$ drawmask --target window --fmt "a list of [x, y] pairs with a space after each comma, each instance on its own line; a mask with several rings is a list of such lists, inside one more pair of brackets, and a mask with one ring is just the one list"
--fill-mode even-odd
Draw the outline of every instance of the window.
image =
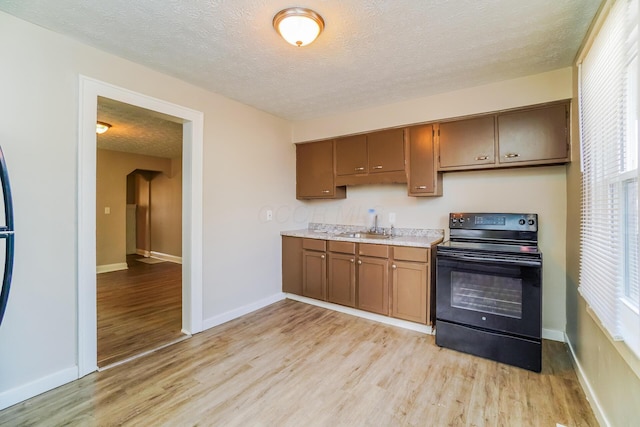
[[638, 19], [638, 0], [616, 0], [612, 5], [608, 15], [588, 52], [580, 65], [580, 135], [583, 177], [582, 194], [580, 292], [614, 339], [623, 340], [640, 356], [640, 293], [638, 279], [639, 256], [638, 173]]

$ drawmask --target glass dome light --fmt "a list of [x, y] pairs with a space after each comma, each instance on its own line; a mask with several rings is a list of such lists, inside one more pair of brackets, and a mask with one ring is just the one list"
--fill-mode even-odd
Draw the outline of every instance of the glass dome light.
[[320, 15], [309, 9], [296, 7], [282, 10], [275, 15], [273, 19], [273, 25], [275, 30], [289, 43], [297, 47], [305, 46], [313, 42], [317, 38], [324, 28], [324, 20]]

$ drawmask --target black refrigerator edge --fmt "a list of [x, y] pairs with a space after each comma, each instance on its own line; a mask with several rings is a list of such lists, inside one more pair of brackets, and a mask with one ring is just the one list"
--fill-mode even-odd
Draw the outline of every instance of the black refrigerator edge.
[[4, 154], [0, 146], [0, 177], [2, 192], [2, 200], [4, 207], [4, 225], [0, 225], [0, 250], [4, 250], [4, 273], [2, 279], [2, 286], [0, 296], [0, 325], [2, 324], [8, 301], [13, 269], [14, 255], [14, 229], [13, 206], [9, 179]]

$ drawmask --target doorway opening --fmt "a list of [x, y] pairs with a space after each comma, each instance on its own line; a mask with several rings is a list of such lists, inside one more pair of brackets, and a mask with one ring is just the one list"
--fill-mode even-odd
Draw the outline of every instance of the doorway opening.
[[98, 101], [98, 121], [110, 125], [108, 131], [97, 136], [97, 173], [96, 186], [97, 214], [96, 219], [97, 297], [97, 363], [100, 370], [115, 366], [188, 337], [182, 330], [182, 169], [182, 125], [157, 117], [153, 112], [99, 96]]
[[[96, 123], [98, 116], [98, 102], [100, 97], [148, 110], [157, 117], [180, 124], [182, 128], [182, 159], [176, 163], [182, 172], [182, 192], [181, 225], [177, 231], [181, 235], [182, 265], [180, 276], [181, 284], [181, 333], [192, 334], [202, 331], [202, 169], [203, 117], [202, 113], [82, 76], [80, 76], [80, 105], [78, 206], [78, 378], [97, 370], [97, 266], [104, 264], [117, 270], [117, 264], [126, 266], [126, 254], [123, 262], [97, 261], [97, 213], [109, 212], [111, 206], [97, 203], [97, 151]], [[126, 252], [126, 242], [122, 239], [122, 253]]]

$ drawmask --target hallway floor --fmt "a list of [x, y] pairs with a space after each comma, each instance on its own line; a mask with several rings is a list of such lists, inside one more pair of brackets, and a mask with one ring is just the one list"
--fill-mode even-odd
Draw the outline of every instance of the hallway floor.
[[155, 264], [147, 264], [137, 260], [143, 258], [138, 255], [127, 255], [127, 262], [130, 269], [97, 275], [97, 306], [98, 366], [102, 368], [173, 342], [185, 336], [181, 331], [182, 321], [182, 283], [181, 279], [182, 265], [169, 262], [163, 262]]

